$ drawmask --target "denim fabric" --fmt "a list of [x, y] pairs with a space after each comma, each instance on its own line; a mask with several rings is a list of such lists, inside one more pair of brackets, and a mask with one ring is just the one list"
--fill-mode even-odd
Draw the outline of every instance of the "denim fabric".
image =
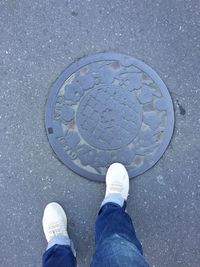
[[125, 210], [126, 208], [126, 202], [123, 207], [122, 207], [115, 203], [108, 203], [101, 207], [96, 223], [95, 251], [91, 265], [91, 267], [149, 267], [148, 263], [144, 260], [142, 246], [137, 238], [131, 219]]
[[47, 247], [47, 250], [54, 246], [56, 244], [68, 246], [71, 246], [72, 242], [69, 238], [70, 237], [59, 235], [56, 236], [51, 239], [50, 240]]
[[42, 264], [43, 267], [74, 267], [77, 265], [76, 260], [72, 251], [71, 247], [66, 245], [62, 245], [56, 244], [45, 252], [43, 255]]
[[[95, 229], [95, 250], [93, 258], [90, 267], [149, 267], [143, 256], [142, 246], [137, 238], [131, 219], [125, 210], [126, 208], [126, 203], [124, 203], [123, 207], [115, 203], [108, 202], [103, 205], [100, 210], [97, 219]], [[43, 267], [76, 267], [76, 260], [73, 254], [70, 246], [57, 244], [59, 245], [55, 245], [46, 251], [43, 256]]]

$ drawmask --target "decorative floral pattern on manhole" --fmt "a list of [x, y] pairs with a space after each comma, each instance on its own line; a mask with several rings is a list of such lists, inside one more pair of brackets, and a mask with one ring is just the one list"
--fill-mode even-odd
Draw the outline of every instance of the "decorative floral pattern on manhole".
[[142, 123], [142, 119], [140, 105], [135, 95], [130, 92], [119, 87], [111, 86], [100, 86], [95, 88], [85, 95], [80, 104], [78, 108], [77, 115], [77, 125], [81, 135], [85, 140], [89, 144], [93, 146], [98, 149], [110, 150], [111, 149], [119, 149], [129, 144], [136, 136], [140, 128]]
[[104, 181], [107, 168], [112, 162], [120, 162], [124, 164], [128, 170], [130, 177], [132, 178], [144, 172], [154, 165], [162, 155], [167, 147], [172, 136], [174, 124], [174, 114], [172, 102], [166, 86], [155, 72], [144, 63], [126, 55], [114, 53], [102, 53], [80, 59], [65, 70], [54, 84], [49, 96], [46, 107], [45, 121], [48, 137], [51, 145], [60, 160], [67, 166], [79, 174], [87, 178], [98, 181]]

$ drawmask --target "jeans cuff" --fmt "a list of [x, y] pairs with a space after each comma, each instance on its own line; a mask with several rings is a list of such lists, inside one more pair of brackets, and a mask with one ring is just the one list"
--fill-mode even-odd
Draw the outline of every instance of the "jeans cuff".
[[58, 245], [63, 245], [72, 247], [71, 246], [71, 239], [70, 241], [69, 237], [60, 235], [56, 236], [55, 236], [51, 239], [50, 240], [48, 243], [47, 250], [51, 248], [52, 247], [57, 244]]
[[51, 239], [50, 240], [48, 243], [47, 249], [45, 250], [47, 250], [54, 246], [55, 245], [61, 245], [68, 246], [71, 250], [74, 256], [75, 257], [76, 257], [76, 253], [73, 242], [72, 243], [72, 239], [71, 241], [68, 236], [65, 236], [59, 235], [57, 236], [56, 236]]
[[108, 195], [107, 195], [104, 199], [101, 205], [101, 207], [106, 204], [109, 203], [113, 203], [117, 204], [122, 207], [123, 207], [125, 199], [124, 201], [124, 198], [120, 195], [122, 194], [117, 193], [113, 193]]

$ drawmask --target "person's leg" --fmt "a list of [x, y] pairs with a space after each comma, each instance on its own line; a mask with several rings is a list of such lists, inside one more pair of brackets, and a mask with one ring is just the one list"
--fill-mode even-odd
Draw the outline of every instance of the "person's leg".
[[92, 262], [91, 267], [118, 267], [116, 266], [125, 267], [149, 267], [143, 256], [142, 246], [136, 236], [132, 221], [126, 210], [126, 201], [128, 196], [129, 186], [129, 178], [126, 169], [120, 164], [115, 163], [109, 167], [106, 177], [106, 194], [101, 206], [97, 219], [95, 231], [96, 231], [95, 240], [95, 251]]
[[69, 238], [67, 231], [67, 218], [65, 213], [61, 206], [57, 203], [51, 203], [46, 206], [44, 213], [43, 220], [43, 227], [44, 231], [48, 244], [47, 249], [43, 255], [42, 260], [42, 267], [74, 267], [77, 265], [76, 262], [75, 252], [72, 241]]

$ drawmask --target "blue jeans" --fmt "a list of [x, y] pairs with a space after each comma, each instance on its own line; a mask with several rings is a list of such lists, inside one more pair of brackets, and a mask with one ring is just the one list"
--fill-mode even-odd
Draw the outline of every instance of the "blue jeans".
[[[122, 208], [119, 204], [108, 202], [103, 205], [100, 210], [97, 218], [95, 230], [96, 233], [95, 238], [95, 252], [90, 267], [149, 267], [143, 256], [142, 246], [137, 238], [130, 216], [125, 212], [126, 206], [125, 202]], [[67, 239], [66, 242], [62, 242], [62, 237], [61, 242], [52, 246], [44, 253], [43, 258], [43, 267], [76, 267], [76, 259], [74, 255], [73, 249]]]

